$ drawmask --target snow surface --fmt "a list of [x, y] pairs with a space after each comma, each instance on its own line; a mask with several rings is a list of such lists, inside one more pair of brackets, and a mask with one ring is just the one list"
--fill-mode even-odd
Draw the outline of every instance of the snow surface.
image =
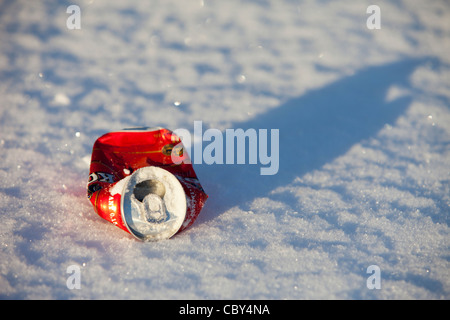
[[[449, 243], [450, 175], [450, 6], [448, 1], [277, 1], [162, 0], [158, 1], [5, 1], [0, 2], [0, 297], [4, 299], [450, 299]], [[203, 121], [204, 128], [271, 128], [280, 130], [280, 169], [275, 176], [259, 176], [259, 165], [194, 165], [209, 198], [194, 226], [169, 240], [144, 244], [96, 215], [85, 193], [92, 145], [101, 134], [133, 126], [159, 126], [192, 130], [194, 121]], [[81, 30], [68, 30], [66, 8], [73, 3], [81, 8]], [[381, 29], [368, 30], [366, 8], [373, 3], [381, 8]], [[381, 272], [381, 289], [367, 288], [368, 266], [378, 265]], [[65, 285], [73, 265], [79, 266], [81, 288], [71, 290]]]

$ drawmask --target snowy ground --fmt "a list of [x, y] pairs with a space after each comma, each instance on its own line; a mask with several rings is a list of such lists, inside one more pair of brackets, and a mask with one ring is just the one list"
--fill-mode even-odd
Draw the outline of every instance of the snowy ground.
[[[450, 299], [449, 231], [450, 193], [450, 6], [447, 1], [236, 1], [203, 0], [117, 1], [3, 1], [0, 5], [0, 298], [9, 299]], [[97, 216], [85, 195], [92, 144], [99, 135], [126, 127], [153, 126], [193, 129], [193, 122], [202, 120], [204, 128], [272, 128], [280, 130], [280, 169], [275, 176], [259, 176], [259, 165], [195, 165], [196, 170], [210, 198], [198, 220], [191, 228], [169, 240], [143, 244]], [[81, 8], [81, 30], [68, 30], [66, 8], [73, 3]], [[366, 8], [373, 3], [381, 8], [381, 29], [368, 30]], [[66, 285], [68, 266], [80, 266], [81, 288], [70, 290]], [[368, 266], [377, 265], [381, 272], [381, 289], [367, 288]]]

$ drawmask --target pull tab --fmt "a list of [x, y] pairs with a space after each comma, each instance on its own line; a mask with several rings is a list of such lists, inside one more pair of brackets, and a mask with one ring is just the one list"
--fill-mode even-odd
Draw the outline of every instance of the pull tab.
[[142, 205], [142, 209], [143, 219], [150, 223], [161, 223], [167, 219], [167, 212], [166, 207], [162, 198], [156, 194], [150, 193], [143, 198]]

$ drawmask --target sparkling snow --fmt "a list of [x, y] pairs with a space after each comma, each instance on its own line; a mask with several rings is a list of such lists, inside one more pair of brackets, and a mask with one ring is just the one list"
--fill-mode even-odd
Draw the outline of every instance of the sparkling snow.
[[[450, 4], [446, 1], [262, 1], [174, 0], [146, 1], [3, 1], [0, 6], [0, 299], [450, 299], [449, 229], [450, 195]], [[101, 134], [127, 127], [154, 126], [192, 129], [194, 121], [203, 121], [204, 128], [263, 128], [280, 130], [279, 172], [273, 176], [260, 176], [256, 165], [194, 165], [209, 198], [203, 212], [192, 227], [169, 240], [144, 244], [96, 215], [85, 194], [92, 144]], [[368, 30], [366, 8], [374, 3], [381, 8], [381, 29]], [[81, 29], [67, 29], [68, 5], [80, 6]], [[375, 265], [380, 268], [381, 289], [369, 289], [367, 267]], [[81, 289], [69, 289], [66, 283], [73, 265], [79, 266]]]

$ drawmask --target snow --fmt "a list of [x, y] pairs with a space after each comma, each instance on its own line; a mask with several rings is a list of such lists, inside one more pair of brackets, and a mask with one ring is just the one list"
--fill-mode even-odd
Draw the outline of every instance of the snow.
[[[450, 6], [447, 1], [286, 1], [241, 1], [195, 0], [125, 1], [78, 0], [68, 1], [1, 1], [0, 7], [0, 298], [9, 299], [449, 299], [450, 127]], [[261, 177], [258, 165], [200, 164], [193, 165], [210, 199], [194, 225], [171, 239], [144, 244], [96, 215], [85, 194], [93, 142], [102, 134], [131, 127], [152, 126], [193, 129], [193, 121], [202, 121], [204, 128], [280, 129], [279, 173]], [[380, 6], [381, 29], [368, 29], [366, 8], [374, 4]], [[81, 29], [67, 29], [68, 5], [80, 6]], [[80, 267], [80, 289], [69, 289], [66, 282], [74, 265]], [[379, 266], [381, 289], [370, 289], [367, 285], [372, 265]]]

